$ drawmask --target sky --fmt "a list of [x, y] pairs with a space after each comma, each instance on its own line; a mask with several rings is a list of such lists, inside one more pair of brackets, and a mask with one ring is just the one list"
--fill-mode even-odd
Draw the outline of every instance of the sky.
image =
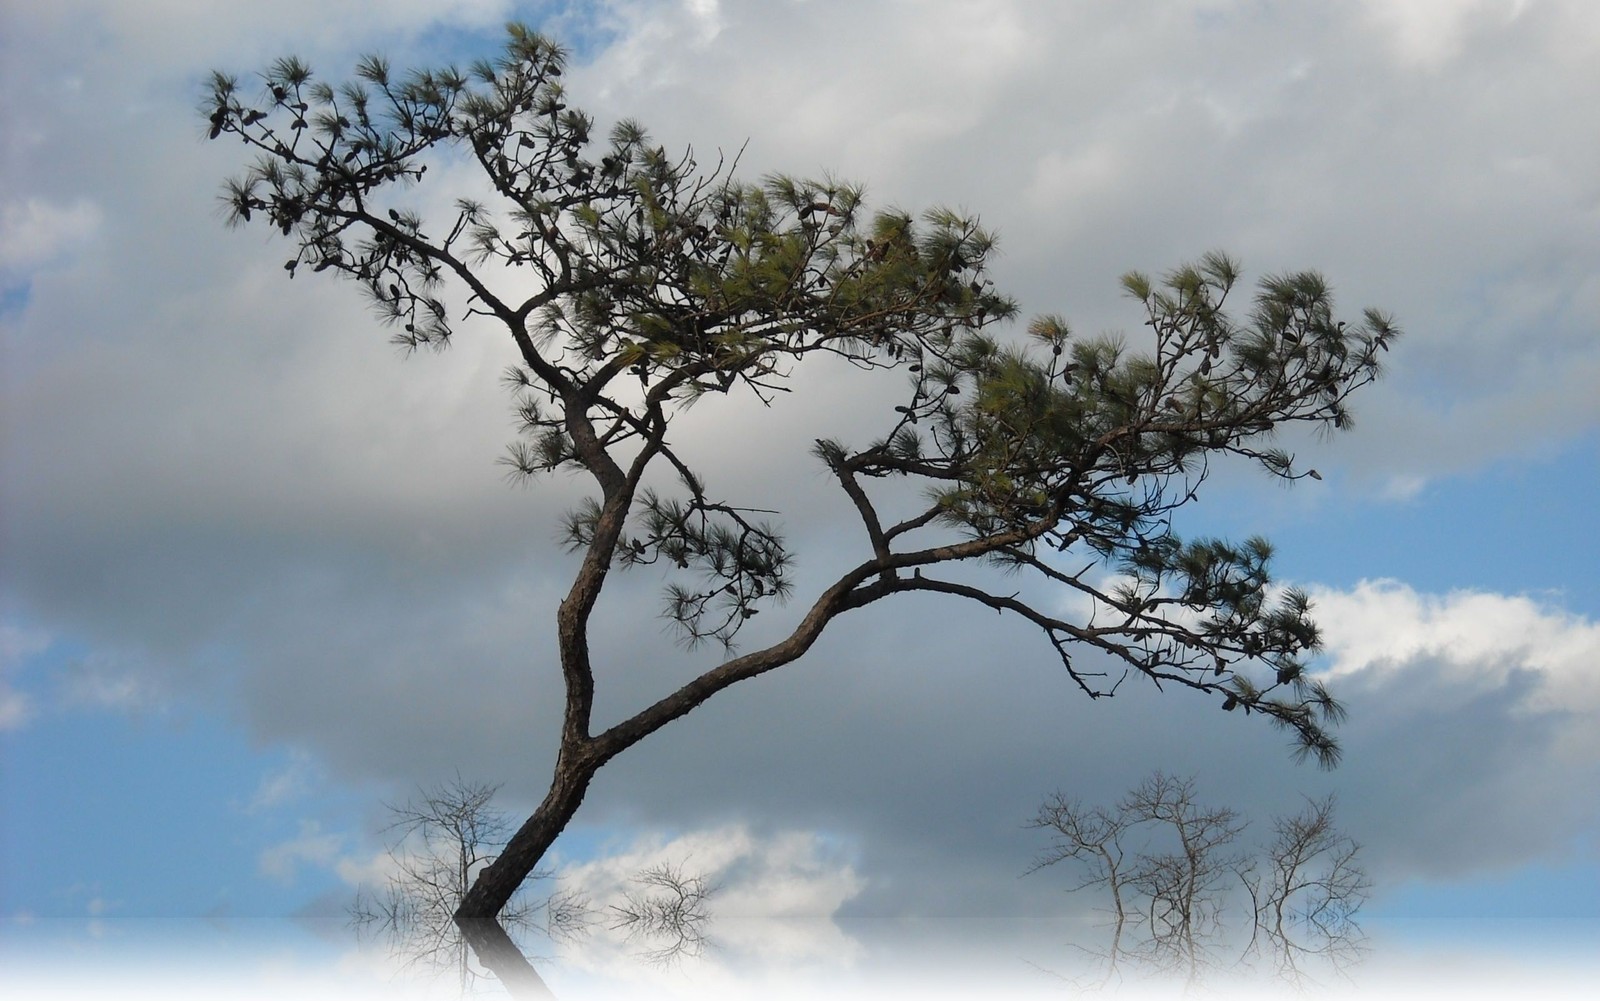
[[[46, 919], [93, 937], [117, 918], [246, 918], [335, 913], [381, 862], [385, 802], [454, 775], [500, 784], [507, 813], [526, 812], [548, 780], [560, 697], [550, 627], [574, 563], [556, 542], [558, 516], [583, 494], [576, 478], [509, 486], [497, 461], [512, 436], [510, 401], [497, 381], [513, 346], [489, 328], [464, 327], [446, 353], [401, 354], [349, 284], [282, 271], [289, 247], [263, 230], [225, 228], [216, 192], [244, 160], [237, 144], [205, 142], [199, 98], [211, 68], [248, 75], [290, 52], [337, 80], [371, 50], [407, 67], [492, 55], [508, 18], [528, 21], [572, 47], [568, 95], [602, 122], [639, 118], [667, 148], [741, 154], [739, 174], [835, 175], [865, 183], [871, 205], [970, 209], [1001, 237], [995, 278], [1027, 314], [1061, 312], [1078, 331], [1121, 331], [1141, 322], [1116, 280], [1130, 268], [1157, 274], [1218, 248], [1237, 256], [1250, 276], [1311, 267], [1328, 275], [1344, 312], [1382, 307], [1404, 331], [1383, 381], [1360, 394], [1349, 434], [1290, 443], [1324, 475], [1291, 488], [1224, 467], [1178, 523], [1181, 533], [1272, 538], [1278, 578], [1310, 592], [1327, 646], [1316, 665], [1351, 709], [1338, 770], [1294, 764], [1279, 733], [1194, 698], [1142, 689], [1090, 704], [1037, 636], [980, 614], [916, 599], [838, 622], [803, 661], [731, 690], [606, 767], [557, 853], [578, 880], [653, 852], [718, 859], [737, 911], [778, 907], [827, 922], [871, 916], [1052, 914], [1067, 906], [1063, 880], [1021, 875], [1042, 843], [1024, 824], [1053, 791], [1107, 803], [1155, 769], [1195, 775], [1203, 796], [1261, 820], [1331, 792], [1374, 880], [1373, 919], [1600, 919], [1600, 562], [1593, 517], [1600, 471], [1600, 152], [1600, 9], [1582, 0], [1083, 0], [769, 0], [105, 2], [5, 5], [0, 22], [0, 386], [0, 941]], [[701, 404], [680, 423], [728, 494], [781, 510], [800, 561], [800, 595], [861, 555], [838, 521], [850, 514], [807, 453], [813, 438], [856, 432], [882, 384], [827, 368], [795, 374], [796, 393], [766, 411], [749, 400]], [[598, 716], [616, 720], [717, 661], [717, 651], [680, 651], [658, 616], [660, 581], [643, 572], [614, 578], [597, 618]], [[421, 204], [444, 204], [465, 178], [446, 169], [415, 191]]]

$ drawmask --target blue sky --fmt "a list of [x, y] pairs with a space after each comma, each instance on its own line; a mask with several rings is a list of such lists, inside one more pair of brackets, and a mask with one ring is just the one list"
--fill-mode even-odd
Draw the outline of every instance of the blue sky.
[[[493, 48], [505, 19], [520, 16], [575, 44], [570, 96], [602, 120], [638, 116], [671, 148], [746, 150], [740, 172], [836, 173], [865, 181], [873, 204], [966, 206], [1001, 233], [999, 279], [1029, 313], [1061, 312], [1082, 332], [1138, 325], [1115, 280], [1128, 268], [1157, 273], [1216, 247], [1238, 254], [1250, 275], [1311, 266], [1329, 275], [1345, 311], [1380, 305], [1405, 331], [1387, 379], [1357, 400], [1357, 429], [1337, 440], [1290, 442], [1325, 478], [1290, 489], [1223, 468], [1182, 530], [1273, 539], [1278, 577], [1309, 588], [1325, 613], [1325, 669], [1352, 707], [1345, 765], [1329, 775], [1288, 763], [1280, 737], [1176, 697], [1079, 700], [1033, 637], [924, 605], [839, 626], [808, 660], [727, 696], [606, 770], [561, 850], [572, 865], [627, 853], [636, 842], [739, 829], [801, 848], [759, 856], [829, 914], [1002, 913], [1060, 907], [1060, 887], [1016, 879], [1036, 847], [1020, 826], [1056, 787], [1107, 800], [1154, 768], [1196, 772], [1206, 795], [1262, 816], [1333, 791], [1377, 881], [1372, 917], [1600, 918], [1600, 551], [1592, 515], [1600, 478], [1600, 136], [1575, 125], [1574, 110], [1600, 105], [1600, 12], [1574, 0], [1110, 3], [632, 0], [535, 6], [499, 1], [137, 5], [72, 0], [3, 14], [5, 155], [0, 202], [0, 938], [37, 920], [335, 913], [383, 849], [383, 802], [457, 773], [500, 783], [511, 814], [537, 798], [553, 746], [548, 626], [569, 565], [551, 527], [579, 484], [507, 487], [495, 462], [512, 431], [497, 379], [510, 345], [469, 333], [442, 356], [398, 357], [351, 287], [283, 273], [284, 244], [223, 226], [213, 192], [239, 164], [235, 147], [206, 142], [193, 109], [209, 68], [245, 73], [293, 50], [335, 79], [369, 49], [405, 64], [467, 59]], [[776, 488], [807, 569], [843, 557], [806, 444], [863, 414], [865, 384], [834, 373], [801, 378], [793, 404], [686, 421], [724, 460], [718, 481], [757, 500]], [[603, 710], [625, 711], [698, 663], [657, 626], [653, 580], [616, 583], [599, 645]]]

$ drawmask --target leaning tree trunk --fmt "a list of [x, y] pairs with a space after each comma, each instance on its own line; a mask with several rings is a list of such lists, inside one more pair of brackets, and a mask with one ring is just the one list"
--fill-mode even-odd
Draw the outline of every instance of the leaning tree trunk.
[[580, 756], [564, 752], [559, 757], [550, 790], [537, 809], [512, 837], [498, 857], [480, 872], [477, 879], [463, 897], [454, 917], [458, 924], [494, 919], [531, 873], [579, 808], [599, 763], [575, 760]]
[[[531, 873], [578, 810], [595, 773], [620, 747], [603, 754], [589, 733], [594, 696], [594, 677], [589, 663], [587, 619], [601, 591], [621, 524], [629, 508], [629, 495], [621, 471], [601, 449], [592, 465], [607, 495], [607, 508], [596, 525], [596, 536], [569, 593], [557, 612], [557, 640], [565, 686], [565, 709], [558, 756], [549, 791], [534, 813], [514, 834], [498, 857], [481, 871], [453, 915], [458, 924], [495, 918]], [[594, 433], [585, 418], [571, 422], [575, 441], [593, 443]]]
[[552, 999], [554, 995], [533, 966], [509, 936], [502, 925], [496, 920], [458, 919], [464, 940], [483, 966], [490, 971], [513, 999]]
[[564, 601], [557, 619], [568, 696], [561, 746], [550, 790], [532, 816], [517, 830], [499, 856], [481, 871], [454, 914], [458, 924], [496, 918], [576, 813], [596, 772], [609, 760], [733, 684], [772, 670], [802, 657], [836, 615], [847, 608], [861, 607], [891, 592], [887, 589], [867, 589], [852, 595], [852, 590], [877, 568], [871, 562], [852, 570], [823, 593], [791, 634], [770, 647], [725, 661], [633, 716], [595, 737], [588, 730], [593, 701], [593, 676], [589, 667], [584, 618], [604, 578], [604, 562], [580, 575], [574, 590], [585, 600]]

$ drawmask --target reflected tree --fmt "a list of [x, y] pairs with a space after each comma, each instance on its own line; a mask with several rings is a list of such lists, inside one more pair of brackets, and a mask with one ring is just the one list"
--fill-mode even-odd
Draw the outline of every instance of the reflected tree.
[[[363, 935], [383, 935], [396, 955], [404, 957], [407, 963], [456, 974], [463, 994], [471, 990], [478, 976], [467, 939], [453, 921], [454, 912], [479, 870], [493, 860], [503, 845], [510, 829], [509, 820], [491, 804], [499, 787], [465, 780], [460, 777], [417, 792], [403, 804], [385, 804], [392, 820], [385, 829], [392, 839], [385, 854], [389, 869], [380, 888], [362, 887], [348, 910], [352, 926]], [[546, 913], [560, 919], [542, 924], [535, 919], [541, 906], [530, 903], [525, 893], [518, 893], [499, 917], [510, 928], [543, 927], [559, 933], [579, 929], [582, 916], [557, 893], [541, 904]]]
[[1099, 957], [1103, 959], [1103, 975], [1093, 986], [1104, 987], [1119, 975], [1123, 956], [1124, 934], [1129, 922], [1129, 906], [1137, 901], [1129, 882], [1132, 876], [1122, 838], [1132, 819], [1122, 810], [1099, 807], [1088, 808], [1067, 800], [1058, 793], [1045, 803], [1030, 827], [1051, 829], [1056, 833], [1049, 848], [1038, 857], [1030, 872], [1068, 861], [1079, 862], [1080, 880], [1073, 890], [1105, 886], [1110, 904], [1111, 939], [1108, 949]]
[[1260, 860], [1265, 874], [1251, 886], [1256, 905], [1256, 928], [1265, 941], [1264, 949], [1282, 979], [1297, 983], [1307, 980], [1306, 962], [1319, 962], [1337, 969], [1348, 965], [1365, 951], [1365, 939], [1355, 919], [1371, 884], [1358, 859], [1360, 846], [1334, 825], [1334, 799], [1309, 800], [1300, 814], [1274, 819], [1274, 834]]
[[1135, 789], [1119, 805], [1131, 824], [1153, 829], [1155, 843], [1166, 850], [1146, 849], [1132, 867], [1130, 883], [1143, 901], [1142, 916], [1146, 933], [1141, 957], [1161, 971], [1181, 973], [1192, 986], [1216, 960], [1218, 944], [1226, 937], [1225, 905], [1231, 880], [1244, 866], [1235, 844], [1246, 825], [1232, 809], [1201, 807], [1196, 801], [1193, 779], [1179, 779], [1157, 772]]
[[1248, 823], [1235, 810], [1200, 805], [1193, 778], [1176, 778], [1157, 771], [1111, 807], [1087, 806], [1058, 793], [1046, 800], [1029, 826], [1050, 832], [1051, 841], [1029, 872], [1069, 862], [1080, 874], [1073, 891], [1103, 887], [1109, 903], [1110, 944], [1103, 950], [1077, 946], [1096, 960], [1096, 971], [1078, 981], [1080, 987], [1104, 988], [1134, 967], [1147, 975], [1179, 975], [1191, 989], [1224, 964], [1236, 968], [1267, 962], [1277, 978], [1300, 987], [1314, 981], [1314, 972], [1342, 970], [1364, 951], [1364, 940], [1355, 919], [1371, 884], [1359, 863], [1359, 845], [1335, 827], [1333, 798], [1309, 802], [1300, 814], [1273, 819], [1273, 836], [1253, 849], [1243, 842]]
[[457, 922], [453, 917], [478, 872], [498, 856], [512, 827], [507, 817], [492, 804], [499, 787], [457, 778], [420, 790], [402, 804], [385, 804], [391, 819], [385, 830], [392, 838], [384, 855], [389, 867], [380, 888], [362, 887], [347, 912], [358, 934], [382, 936], [394, 954], [409, 964], [456, 977], [462, 994], [472, 993], [487, 973], [516, 996], [545, 997], [550, 993], [513, 934], [537, 934], [554, 943], [580, 944], [603, 919], [639, 948], [638, 957], [660, 967], [702, 954], [708, 947], [709, 901], [717, 888], [707, 875], [689, 872], [683, 864], [660, 863], [634, 874], [631, 888], [608, 903], [597, 904], [581, 889], [559, 887], [540, 899], [524, 890], [515, 895], [496, 921]]
[[707, 903], [718, 888], [704, 876], [687, 874], [681, 866], [664, 863], [645, 869], [633, 879], [637, 888], [626, 893], [622, 902], [610, 905], [609, 910], [613, 918], [612, 929], [625, 931], [630, 940], [640, 940], [651, 944], [642, 957], [653, 964], [664, 966], [702, 954], [711, 944], [704, 931], [709, 918]]

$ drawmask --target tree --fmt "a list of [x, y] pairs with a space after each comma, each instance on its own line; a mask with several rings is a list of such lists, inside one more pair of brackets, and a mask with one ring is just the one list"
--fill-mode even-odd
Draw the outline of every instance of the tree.
[[[469, 943], [451, 918], [478, 872], [495, 857], [510, 831], [509, 820], [491, 805], [498, 787], [457, 779], [419, 791], [404, 804], [387, 804], [391, 820], [386, 830], [397, 837], [386, 854], [393, 868], [381, 888], [362, 887], [349, 910], [352, 924], [360, 931], [375, 930], [388, 936], [396, 952], [415, 962], [455, 973], [463, 996], [478, 977], [469, 960]], [[513, 927], [540, 926], [552, 936], [580, 931], [587, 918], [584, 899], [557, 891], [536, 908], [519, 895], [500, 913], [500, 921]], [[498, 975], [513, 985], [525, 984], [536, 996], [544, 989], [530, 966], [522, 977]]]
[[633, 880], [641, 889], [625, 893], [621, 902], [608, 905], [612, 918], [612, 930], [624, 930], [630, 939], [653, 939], [658, 942], [642, 955], [645, 960], [655, 965], [668, 966], [682, 958], [701, 956], [710, 942], [704, 930], [710, 916], [706, 905], [719, 888], [705, 875], [687, 873], [682, 866], [664, 862], [643, 870]]
[[[995, 240], [974, 219], [950, 210], [868, 213], [859, 186], [776, 175], [741, 183], [728, 162], [701, 173], [691, 153], [672, 155], [629, 120], [598, 138], [594, 119], [567, 104], [560, 46], [514, 24], [502, 55], [470, 66], [398, 73], [378, 56], [361, 59], [353, 80], [332, 86], [294, 57], [272, 63], [254, 88], [216, 72], [201, 107], [211, 137], [237, 136], [256, 156], [223, 192], [231, 223], [274, 226], [296, 248], [284, 269], [327, 272], [356, 282], [405, 348], [444, 347], [460, 321], [508, 334], [519, 360], [506, 372], [522, 434], [505, 460], [518, 480], [566, 468], [586, 475], [594, 492], [567, 517], [564, 537], [581, 562], [556, 615], [555, 644], [566, 689], [560, 744], [547, 796], [470, 889], [457, 913], [463, 921], [495, 916], [572, 818], [602, 765], [728, 687], [799, 659], [837, 617], [906, 593], [936, 593], [1013, 616], [1038, 629], [1089, 697], [1111, 696], [1128, 674], [1191, 690], [1289, 729], [1303, 752], [1331, 765], [1340, 706], [1304, 666], [1319, 640], [1304, 593], [1273, 588], [1266, 541], [1180, 540], [1171, 515], [1194, 499], [1214, 457], [1243, 456], [1285, 482], [1317, 475], [1271, 441], [1282, 427], [1346, 428], [1350, 394], [1373, 380], [1397, 330], [1375, 310], [1353, 324], [1336, 320], [1327, 283], [1309, 271], [1264, 278], [1241, 320], [1225, 310], [1241, 275], [1231, 259], [1213, 253], [1156, 281], [1135, 273], [1123, 279], [1149, 330], [1134, 349], [1116, 337], [1074, 337], [1059, 316], [1032, 319], [1023, 338], [999, 334], [1019, 310], [987, 274]], [[822, 356], [905, 377], [900, 403], [886, 398], [880, 431], [866, 442], [817, 440], [814, 453], [853, 504], [864, 537], [862, 560], [814, 595], [778, 641], [741, 654], [732, 644], [753, 615], [793, 598], [792, 555], [766, 513], [719, 495], [668, 435], [673, 415], [706, 397], [772, 399], [799, 365]], [[588, 625], [612, 570], [654, 565], [668, 570], [667, 615], [686, 641], [719, 643], [728, 653], [694, 679], [623, 719], [596, 729]], [[408, 199], [432, 164], [454, 154], [481, 169], [485, 195], [427, 217]], [[1072, 619], [993, 584], [996, 565], [1079, 596], [1092, 612]], [[889, 509], [908, 493], [891, 480], [923, 488], [923, 502], [902, 518]]]
[[1265, 879], [1251, 885], [1256, 904], [1256, 927], [1266, 939], [1279, 976], [1294, 983], [1305, 979], [1304, 961], [1321, 959], [1337, 968], [1359, 955], [1366, 944], [1355, 919], [1371, 883], [1358, 860], [1360, 845], [1334, 827], [1334, 799], [1310, 800], [1299, 814], [1274, 819], [1274, 835], [1264, 852]]
[[[1071, 861], [1084, 874], [1073, 890], [1104, 886], [1109, 896], [1112, 932], [1109, 948], [1098, 955], [1104, 960], [1101, 987], [1120, 974], [1126, 959], [1165, 973], [1180, 972], [1192, 987], [1218, 962], [1223, 948], [1237, 947], [1239, 964], [1266, 952], [1278, 977], [1297, 985], [1309, 978], [1304, 961], [1317, 958], [1336, 970], [1361, 952], [1362, 936], [1354, 920], [1370, 884], [1358, 860], [1359, 846], [1335, 827], [1333, 798], [1312, 801], [1297, 815], [1273, 818], [1273, 837], [1252, 852], [1240, 845], [1248, 824], [1234, 809], [1200, 806], [1193, 778], [1176, 778], [1156, 771], [1110, 808], [1088, 807], [1059, 793], [1046, 800], [1029, 826], [1050, 832], [1053, 839], [1029, 872]], [[1133, 930], [1140, 932], [1131, 946], [1127, 940]]]
[[1123, 843], [1124, 832], [1135, 822], [1126, 809], [1087, 808], [1058, 794], [1044, 804], [1029, 827], [1054, 829], [1056, 834], [1049, 849], [1040, 855], [1029, 873], [1070, 860], [1079, 862], [1084, 875], [1073, 891], [1103, 885], [1109, 894], [1112, 935], [1105, 957], [1105, 976], [1098, 985], [1103, 987], [1119, 973], [1124, 953], [1123, 940], [1130, 921], [1130, 906], [1133, 902], [1132, 885], [1136, 870], [1131, 870]]
[[1144, 915], [1149, 942], [1149, 955], [1167, 967], [1184, 970], [1193, 981], [1206, 963], [1207, 943], [1223, 930], [1222, 901], [1228, 879], [1242, 864], [1231, 848], [1246, 826], [1236, 812], [1228, 808], [1201, 808], [1195, 801], [1193, 780], [1177, 780], [1158, 772], [1130, 793], [1121, 806], [1135, 822], [1162, 826], [1171, 836], [1169, 849], [1142, 855], [1131, 880], [1146, 900]]
[[[482, 976], [469, 960], [474, 955], [513, 996], [549, 997], [549, 989], [505, 929], [540, 932], [553, 942], [583, 940], [600, 919], [602, 908], [580, 888], [560, 887], [536, 902], [519, 893], [500, 913], [493, 929], [459, 926], [452, 918], [478, 873], [498, 855], [511, 829], [508, 818], [492, 804], [499, 787], [457, 778], [418, 791], [403, 804], [385, 804], [391, 819], [385, 830], [396, 837], [385, 852], [390, 869], [380, 887], [362, 886], [349, 909], [351, 923], [358, 931], [384, 934], [396, 955], [455, 976], [464, 997]], [[703, 954], [710, 942], [706, 929], [711, 917], [707, 904], [719, 889], [706, 874], [689, 871], [684, 865], [662, 862], [640, 870], [631, 877], [636, 889], [624, 890], [603, 905], [610, 929], [641, 945], [640, 958], [662, 967]]]

